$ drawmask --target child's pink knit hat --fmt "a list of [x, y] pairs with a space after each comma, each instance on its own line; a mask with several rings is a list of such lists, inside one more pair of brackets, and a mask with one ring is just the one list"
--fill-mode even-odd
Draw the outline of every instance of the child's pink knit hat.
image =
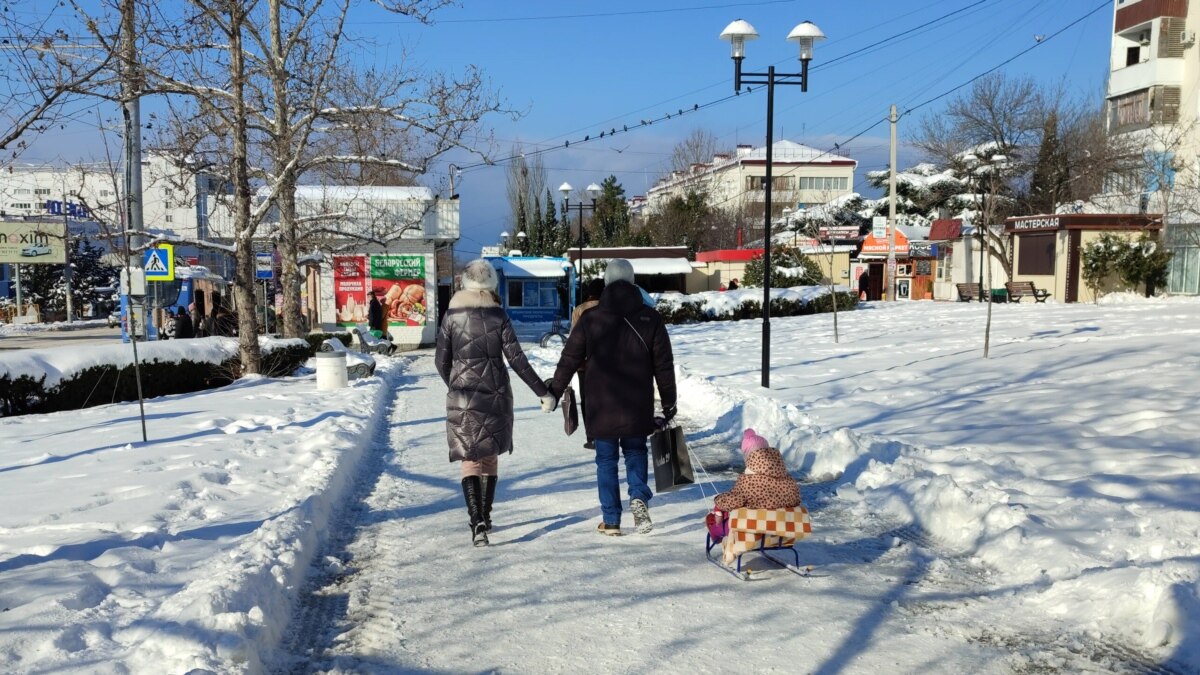
[[762, 449], [770, 447], [768, 441], [759, 435], [751, 428], [747, 428], [744, 432], [741, 444], [741, 452], [746, 453], [758, 449]]

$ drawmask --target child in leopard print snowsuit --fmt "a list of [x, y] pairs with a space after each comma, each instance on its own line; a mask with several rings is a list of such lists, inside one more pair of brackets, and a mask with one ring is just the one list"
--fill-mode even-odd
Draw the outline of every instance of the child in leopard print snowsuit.
[[740, 450], [745, 454], [745, 472], [738, 477], [731, 491], [717, 495], [715, 499], [715, 510], [727, 513], [739, 508], [783, 509], [801, 505], [799, 485], [790, 475], [779, 451], [770, 447], [767, 441], [750, 429], [745, 429]]

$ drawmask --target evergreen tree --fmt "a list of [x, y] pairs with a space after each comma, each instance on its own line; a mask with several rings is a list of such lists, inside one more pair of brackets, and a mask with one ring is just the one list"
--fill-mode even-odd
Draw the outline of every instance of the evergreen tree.
[[520, 245], [516, 234], [527, 230], [527, 221], [525, 205], [523, 200], [523, 196], [518, 196], [518, 211], [514, 230], [511, 235], [510, 244], [515, 247]]
[[1058, 202], [1063, 200], [1067, 195], [1067, 159], [1065, 150], [1061, 145], [1058, 138], [1058, 118], [1055, 112], [1051, 110], [1044, 123], [1042, 141], [1030, 185], [1029, 208], [1031, 213], [1054, 213]]
[[[93, 303], [102, 305], [111, 300], [112, 288], [117, 284], [118, 268], [102, 263], [103, 249], [93, 244], [85, 237], [81, 237], [68, 244], [71, 248], [70, 258], [72, 270], [71, 290], [73, 307], [77, 314], [83, 314]], [[43, 313], [60, 313], [66, 311], [66, 282], [64, 277], [65, 265], [38, 264], [23, 266], [21, 283], [23, 296], [26, 302], [38, 304]]]
[[[818, 264], [806, 256], [788, 247], [778, 245], [772, 248], [772, 267], [771, 284], [772, 288], [786, 288], [800, 286], [821, 285], [823, 276]], [[745, 287], [762, 287], [763, 283], [764, 260], [762, 256], [757, 256], [746, 263], [741, 283]]]
[[595, 204], [593, 227], [598, 244], [602, 246], [617, 246], [624, 245], [629, 233], [630, 216], [624, 190], [613, 174], [601, 183], [602, 191]]

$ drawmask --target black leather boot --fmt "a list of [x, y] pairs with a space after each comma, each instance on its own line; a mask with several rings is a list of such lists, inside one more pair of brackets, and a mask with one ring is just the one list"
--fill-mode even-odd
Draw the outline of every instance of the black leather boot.
[[466, 503], [474, 546], [488, 546], [488, 541], [483, 517], [484, 507], [484, 498], [482, 482], [480, 476], [469, 476], [462, 479], [462, 484], [464, 499]]
[[491, 532], [493, 526], [491, 518], [492, 507], [494, 499], [498, 477], [496, 476], [482, 476], [483, 484], [484, 502], [483, 515], [485, 531]]

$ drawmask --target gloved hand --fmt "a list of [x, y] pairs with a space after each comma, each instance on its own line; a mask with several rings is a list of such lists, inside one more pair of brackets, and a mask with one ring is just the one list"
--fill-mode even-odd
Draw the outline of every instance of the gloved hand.
[[552, 413], [557, 407], [558, 401], [553, 395], [548, 394], [540, 397], [542, 411], [546, 413]]
[[671, 405], [663, 407], [663, 417], [668, 423], [674, 418], [677, 413], [677, 405]]
[[560, 395], [554, 391], [553, 386], [553, 378], [548, 378], [550, 379], [545, 379], [543, 383], [548, 391], [549, 395], [557, 398]]

